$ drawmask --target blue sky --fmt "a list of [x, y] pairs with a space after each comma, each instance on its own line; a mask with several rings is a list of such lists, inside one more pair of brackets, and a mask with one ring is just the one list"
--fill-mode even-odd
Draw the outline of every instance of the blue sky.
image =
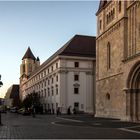
[[0, 73], [3, 77], [1, 79], [4, 85], [0, 89], [0, 97], [4, 97], [5, 93], [9, 87], [13, 84], [19, 84], [20, 68], [21, 60], [28, 47], [30, 47], [35, 56], [39, 56], [42, 64], [45, 60], [49, 57], [61, 47], [71, 38], [76, 34], [88, 35], [92, 36], [96, 36], [96, 18], [95, 14], [98, 8], [99, 2], [97, 1], [29, 1], [8, 1], [4, 2], [0, 1]]

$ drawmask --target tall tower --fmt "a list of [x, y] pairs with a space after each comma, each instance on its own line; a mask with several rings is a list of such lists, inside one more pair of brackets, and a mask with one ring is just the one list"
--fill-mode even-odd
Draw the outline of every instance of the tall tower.
[[27, 96], [25, 94], [25, 90], [24, 90], [26, 85], [27, 84], [25, 84], [28, 79], [33, 71], [39, 67], [40, 65], [40, 61], [38, 56], [37, 59], [36, 59], [31, 50], [29, 46], [28, 48], [22, 59], [22, 64], [20, 66], [20, 98], [23, 99], [23, 96]]

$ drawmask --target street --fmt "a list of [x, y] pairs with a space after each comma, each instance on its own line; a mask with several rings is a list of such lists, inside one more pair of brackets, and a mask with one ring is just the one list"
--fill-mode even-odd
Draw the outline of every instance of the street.
[[113, 138], [111, 139], [120, 138], [129, 138], [133, 139], [136, 138], [140, 138], [140, 124], [138, 123], [122, 122], [119, 120], [111, 119], [95, 118], [92, 116], [84, 114], [82, 115], [63, 115], [59, 116], [53, 115], [38, 115], [34, 118], [31, 116], [23, 116], [19, 114], [13, 113], [8, 113], [4, 114], [3, 112], [2, 117], [2, 126], [0, 126], [0, 138], [3, 139], [7, 138], [10, 139], [10, 138], [14, 139], [18, 138], [23, 139], [38, 139], [42, 138], [47, 139], [71, 139], [76, 138], [74, 139], [80, 138], [78, 139], [99, 138]]

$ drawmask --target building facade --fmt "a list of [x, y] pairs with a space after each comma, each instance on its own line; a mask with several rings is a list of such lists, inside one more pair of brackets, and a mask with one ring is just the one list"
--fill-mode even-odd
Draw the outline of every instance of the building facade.
[[[84, 36], [76, 35], [48, 59], [41, 65], [36, 65], [37, 62], [31, 51], [28, 49], [22, 60], [20, 78], [20, 95], [23, 100], [27, 94], [34, 92], [38, 93], [44, 110], [48, 110], [50, 109], [56, 113], [57, 106], [61, 108], [62, 113], [66, 113], [69, 106], [71, 106], [71, 109], [75, 108], [79, 111], [90, 113], [94, 113], [94, 107], [95, 81], [95, 52], [96, 48], [95, 45], [96, 41], [95, 37]], [[30, 74], [28, 68], [26, 69], [27, 65], [29, 68], [29, 64], [30, 66]], [[28, 61], [28, 64], [25, 62]], [[34, 63], [36, 66], [34, 67]], [[25, 66], [25, 70], [23, 70]], [[32, 67], [36, 69], [32, 69]]]
[[126, 1], [121, 0], [111, 1], [104, 0], [106, 1], [100, 1], [99, 9], [96, 14], [97, 18], [97, 28], [96, 51], [97, 56], [96, 59], [96, 116], [116, 118], [132, 121], [140, 121], [140, 15], [139, 17], [140, 9], [140, 1], [136, 0]]

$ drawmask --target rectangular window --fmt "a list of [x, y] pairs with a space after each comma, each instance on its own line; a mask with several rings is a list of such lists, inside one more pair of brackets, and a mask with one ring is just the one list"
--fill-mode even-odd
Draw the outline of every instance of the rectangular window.
[[79, 92], [79, 88], [78, 87], [74, 87], [74, 94], [78, 94]]
[[50, 84], [50, 80], [48, 78], [48, 86]]
[[48, 87], [48, 96], [50, 96], [50, 91]]
[[75, 67], [79, 67], [79, 62], [76, 62], [74, 63]]
[[58, 63], [56, 63], [56, 70], [58, 67]]
[[53, 88], [52, 86], [52, 97], [54, 95]]
[[58, 82], [58, 74], [56, 77], [56, 81]]
[[76, 102], [74, 103], [74, 107], [79, 108], [79, 104], [80, 103]]
[[74, 81], [79, 81], [79, 75], [74, 75]]
[[58, 95], [58, 87], [56, 87], [56, 95]]
[[52, 72], [53, 70], [53, 65], [51, 68]]

